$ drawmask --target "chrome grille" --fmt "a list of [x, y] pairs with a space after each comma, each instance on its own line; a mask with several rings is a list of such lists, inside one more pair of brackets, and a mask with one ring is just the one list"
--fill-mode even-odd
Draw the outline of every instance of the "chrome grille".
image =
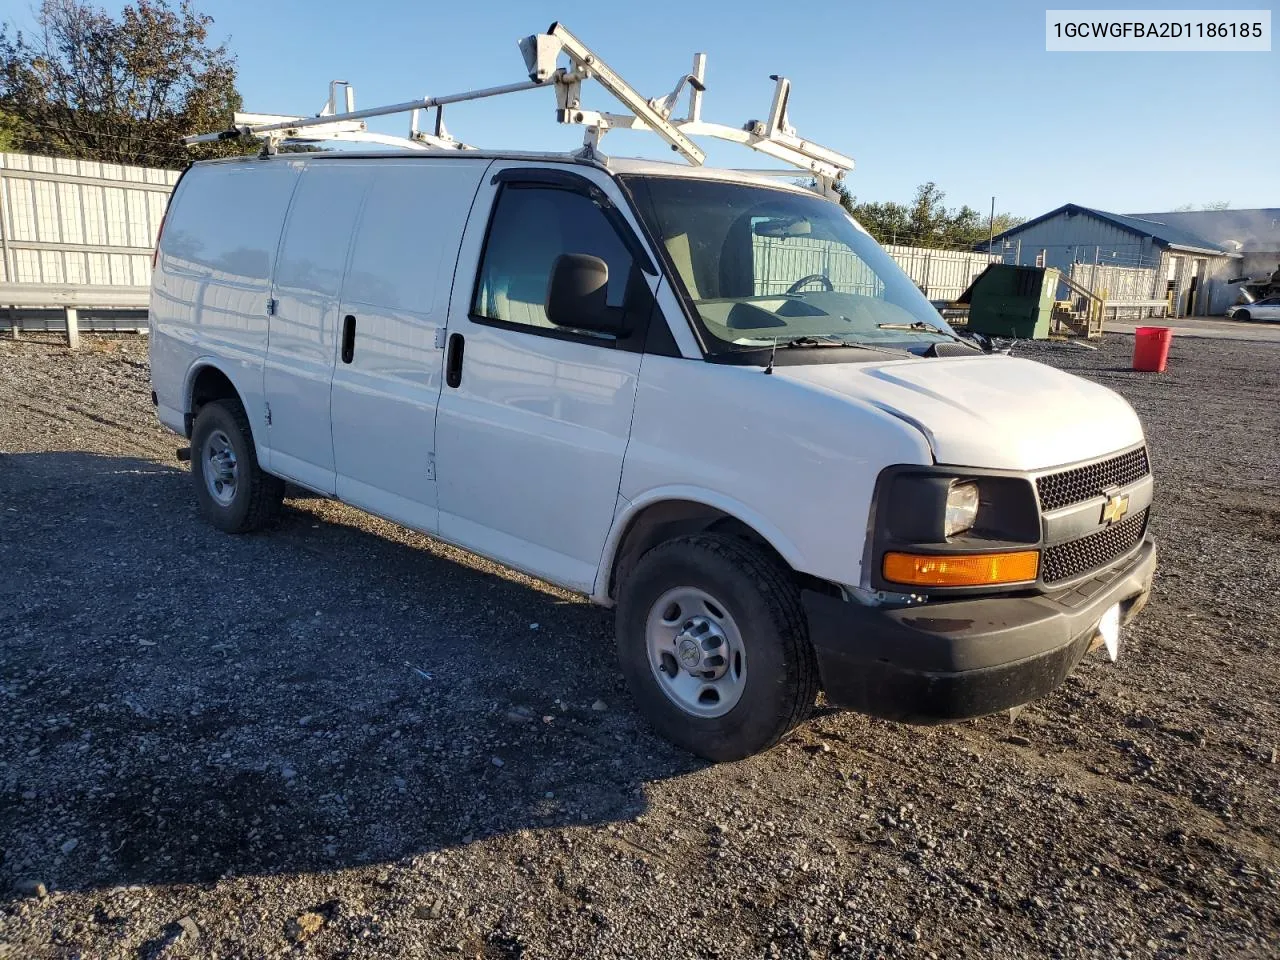
[[1147, 449], [1142, 447], [1113, 458], [1039, 477], [1036, 484], [1043, 511], [1051, 511], [1102, 495], [1109, 488], [1126, 486], [1148, 475], [1150, 471]]
[[1046, 585], [1069, 579], [1106, 565], [1134, 549], [1141, 541], [1145, 531], [1149, 510], [1144, 510], [1104, 530], [1073, 541], [1046, 548], [1042, 558], [1041, 578]]

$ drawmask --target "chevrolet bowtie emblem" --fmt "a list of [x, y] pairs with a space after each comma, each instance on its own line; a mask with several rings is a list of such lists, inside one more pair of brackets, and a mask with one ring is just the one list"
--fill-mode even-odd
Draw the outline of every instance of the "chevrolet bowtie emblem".
[[1129, 495], [1113, 494], [1108, 496], [1102, 511], [1101, 521], [1105, 524], [1110, 525], [1122, 519], [1128, 511], [1129, 505]]

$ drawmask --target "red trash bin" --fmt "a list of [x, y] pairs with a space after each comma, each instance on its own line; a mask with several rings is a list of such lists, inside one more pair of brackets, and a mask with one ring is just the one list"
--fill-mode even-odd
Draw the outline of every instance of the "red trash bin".
[[1134, 352], [1132, 370], [1144, 372], [1165, 372], [1173, 331], [1168, 327], [1137, 327], [1135, 333]]

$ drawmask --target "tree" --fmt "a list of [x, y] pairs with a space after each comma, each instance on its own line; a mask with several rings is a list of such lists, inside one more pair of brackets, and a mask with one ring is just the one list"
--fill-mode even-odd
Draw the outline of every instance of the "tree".
[[0, 152], [22, 152], [27, 149], [26, 145], [28, 132], [20, 119], [15, 115], [0, 109]]
[[910, 221], [910, 230], [911, 242], [922, 246], [926, 246], [942, 241], [951, 220], [951, 215], [944, 204], [945, 193], [931, 181], [919, 186], [911, 206]]
[[231, 141], [188, 149], [178, 141], [186, 134], [229, 128], [241, 101], [235, 86], [235, 59], [222, 44], [211, 48], [207, 38], [212, 18], [197, 12], [188, 0], [175, 7], [167, 0], [140, 0], [124, 7], [117, 21], [101, 8], [80, 0], [42, 0], [31, 37], [8, 26], [0, 29], [0, 109], [16, 117], [23, 127], [24, 151], [139, 165], [181, 167], [193, 159], [243, 152], [244, 144]]
[[1005, 212], [1000, 212], [995, 215], [992, 232], [992, 235], [997, 235], [1020, 225], [1026, 221], [1025, 217]]
[[876, 202], [859, 204], [854, 197], [848, 194], [848, 202], [842, 200], [842, 204], [880, 243], [891, 243], [910, 234], [910, 212], [905, 206], [891, 201], [883, 203]]
[[[919, 186], [910, 206], [891, 201], [861, 203], [841, 184], [841, 203], [879, 242], [923, 246], [972, 247], [987, 240], [991, 224], [990, 217], [966, 205], [952, 211], [945, 206], [945, 193], [932, 181]], [[998, 233], [1024, 222], [1024, 218], [1007, 213], [1000, 213], [995, 217], [994, 232]]]

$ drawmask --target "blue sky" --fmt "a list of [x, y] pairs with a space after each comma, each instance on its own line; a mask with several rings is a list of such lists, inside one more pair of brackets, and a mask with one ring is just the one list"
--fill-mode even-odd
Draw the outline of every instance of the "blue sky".
[[[1032, 216], [1069, 201], [1127, 213], [1228, 199], [1234, 208], [1280, 205], [1280, 53], [1047, 53], [1044, 49], [1045, 5], [1023, 2], [893, 2], [827, 6], [797, 3], [646, 0], [642, 3], [490, 0], [457, 3], [329, 0], [197, 0], [237, 57], [246, 109], [267, 112], [316, 112], [335, 76], [354, 82], [360, 107], [524, 79], [516, 40], [559, 18], [647, 96], [666, 94], [699, 49], [710, 56], [704, 118], [735, 125], [765, 114], [773, 91], [769, 73], [792, 78], [791, 118], [803, 135], [856, 157], [850, 185], [859, 199], [907, 201], [921, 181], [936, 180], [954, 206], [964, 202], [986, 212], [994, 194], [999, 209]], [[554, 95], [547, 89], [450, 108], [445, 116], [456, 137], [488, 147], [569, 149], [580, 144], [581, 129], [553, 124]], [[605, 140], [606, 153], [671, 158], [653, 135], [614, 131]], [[711, 147], [708, 161], [727, 166], [765, 165], [745, 148]], [[5, 20], [28, 21], [28, 3], [0, 0]], [[615, 109], [606, 92], [588, 84], [588, 106]], [[389, 133], [407, 129], [407, 117], [379, 123]], [[1219, 9], [1251, 6], [1247, 0], [1217, 5]]]

